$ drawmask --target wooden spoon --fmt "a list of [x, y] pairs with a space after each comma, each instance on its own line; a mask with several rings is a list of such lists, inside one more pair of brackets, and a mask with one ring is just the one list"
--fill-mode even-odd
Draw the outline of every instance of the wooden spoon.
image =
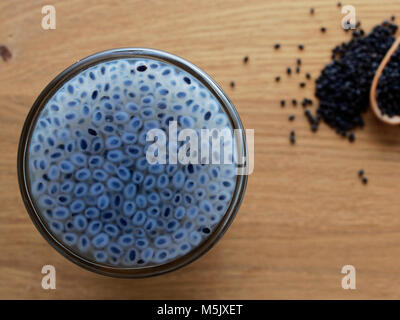
[[384, 69], [390, 60], [391, 56], [395, 53], [400, 44], [400, 37], [396, 39], [396, 40], [388, 51], [381, 63], [376, 72], [371, 86], [370, 93], [370, 104], [373, 111], [377, 118], [387, 124], [394, 125], [400, 125], [400, 116], [396, 116], [390, 117], [387, 115], [383, 115], [380, 110], [378, 104], [377, 99], [377, 95], [376, 91], [380, 77]]

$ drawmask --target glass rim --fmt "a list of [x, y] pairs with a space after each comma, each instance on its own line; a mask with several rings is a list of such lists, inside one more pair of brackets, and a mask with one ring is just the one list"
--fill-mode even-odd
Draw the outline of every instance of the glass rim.
[[180, 257], [159, 265], [136, 267], [119, 267], [98, 263], [80, 255], [73, 249], [66, 246], [50, 231], [44, 218], [37, 207], [31, 193], [28, 178], [28, 149], [37, 120], [42, 110], [54, 94], [69, 80], [86, 69], [103, 62], [119, 59], [151, 59], [160, 61], [182, 69], [195, 78], [210, 91], [217, 100], [229, 118], [233, 129], [241, 129], [241, 136], [240, 155], [246, 159], [248, 153], [244, 128], [239, 116], [232, 103], [219, 86], [209, 75], [193, 64], [175, 55], [163, 51], [146, 48], [119, 48], [99, 52], [82, 59], [67, 68], [56, 76], [42, 91], [33, 104], [25, 120], [19, 141], [17, 163], [18, 180], [22, 199], [32, 221], [37, 229], [50, 245], [66, 258], [84, 269], [107, 276], [123, 278], [140, 278], [158, 275], [173, 271], [184, 266], [198, 259], [214, 246], [227, 230], [233, 221], [243, 199], [248, 179], [247, 175], [237, 175], [235, 188], [229, 206], [221, 220], [209, 236], [199, 245]]

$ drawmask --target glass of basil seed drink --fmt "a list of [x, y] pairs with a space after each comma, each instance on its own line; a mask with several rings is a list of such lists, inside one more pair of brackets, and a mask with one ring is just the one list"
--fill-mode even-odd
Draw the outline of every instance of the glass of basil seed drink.
[[22, 195], [28, 211], [37, 228], [53, 247], [72, 261], [92, 271], [107, 275], [123, 277], [143, 277], [171, 271], [192, 261], [208, 250], [225, 232], [234, 218], [244, 194], [247, 176], [237, 172], [238, 161], [247, 155], [242, 124], [234, 107], [222, 91], [209, 76], [185, 60], [157, 50], [127, 48], [102, 52], [81, 60], [57, 76], [43, 91], [34, 104], [26, 120], [22, 133], [18, 157], [19, 177]]

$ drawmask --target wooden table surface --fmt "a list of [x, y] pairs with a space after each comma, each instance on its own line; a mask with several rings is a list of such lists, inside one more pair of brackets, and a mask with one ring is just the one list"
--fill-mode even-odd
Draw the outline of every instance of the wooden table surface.
[[[330, 59], [330, 49], [350, 37], [340, 27], [342, 15], [335, 1], [319, 0], [312, 1], [226, 0], [201, 1], [155, 0], [138, 1], [74, 0], [56, 2], [56, 30], [42, 30], [41, 25], [41, 8], [50, 1], [2, 0], [0, 4], [0, 42], [11, 50], [13, 58], [0, 64], [0, 298], [69, 299], [115, 299], [263, 299], [400, 298], [400, 217], [399, 206], [400, 140], [399, 129], [382, 125], [368, 111], [365, 129], [356, 130], [356, 142], [352, 144], [338, 136], [323, 123], [316, 135], [311, 132], [300, 107], [280, 109], [279, 99], [313, 97], [314, 85], [310, 81], [305, 89], [299, 89], [299, 82], [304, 79], [307, 70], [315, 80], [321, 69]], [[249, 180], [244, 202], [231, 228], [212, 250], [196, 262], [173, 273], [153, 278], [135, 280], [113, 279], [88, 272], [69, 262], [48, 245], [32, 224], [20, 198], [16, 168], [17, 145], [24, 120], [33, 102], [45, 85], [62, 70], [81, 58], [105, 49], [128, 46], [157, 48], [176, 54], [192, 62], [210, 74], [222, 87], [233, 101], [246, 127], [255, 129], [255, 169]], [[400, 16], [400, 2], [393, 0], [352, 0], [365, 31], [396, 13]], [[46, 264], [55, 265], [57, 273], [57, 290], [44, 291], [41, 286], [41, 267]], [[353, 265], [357, 272], [357, 290], [343, 290], [341, 268], [348, 264]], [[285, 75], [286, 66], [294, 66], [297, 57], [303, 58], [302, 74]], [[363, 186], [356, 174], [362, 167], [370, 182]], [[297, 143], [294, 147], [288, 143], [290, 129], [296, 129]], [[292, 113], [297, 116], [293, 124], [286, 119]], [[248, 54], [251, 60], [245, 66], [241, 60]], [[273, 44], [279, 42], [282, 46], [278, 52], [273, 49]], [[301, 53], [296, 46], [301, 42], [306, 49]], [[276, 75], [283, 76], [280, 84], [273, 81]], [[321, 25], [328, 29], [325, 35], [319, 31]], [[310, 6], [315, 8], [315, 16], [309, 14]], [[229, 88], [230, 81], [235, 81], [236, 88]]]

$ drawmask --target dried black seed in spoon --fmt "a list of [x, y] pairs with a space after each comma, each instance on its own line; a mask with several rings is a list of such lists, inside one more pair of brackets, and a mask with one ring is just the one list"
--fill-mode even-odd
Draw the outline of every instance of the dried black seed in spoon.
[[388, 22], [375, 27], [368, 35], [355, 38], [334, 48], [332, 52], [332, 62], [325, 67], [316, 81], [316, 89], [315, 94], [320, 102], [317, 112], [327, 124], [341, 134], [363, 125], [362, 113], [366, 111], [369, 105], [369, 93], [372, 80], [374, 76], [375, 72], [386, 53], [391, 46], [394, 40], [393, 34], [397, 30], [397, 26]]
[[400, 46], [393, 54], [390, 59], [388, 63], [383, 70], [378, 82], [377, 91], [377, 100], [379, 108], [382, 114], [387, 116], [392, 117], [400, 115]]

